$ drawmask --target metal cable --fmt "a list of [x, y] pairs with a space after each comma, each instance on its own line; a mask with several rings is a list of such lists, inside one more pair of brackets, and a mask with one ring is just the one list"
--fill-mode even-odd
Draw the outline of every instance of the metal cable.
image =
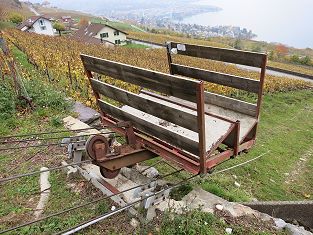
[[117, 196], [126, 192], [137, 189], [137, 188], [146, 186], [158, 180], [163, 179], [171, 175], [173, 175], [179, 173], [183, 169], [172, 172], [161, 177], [162, 178], [155, 179], [147, 183], [130, 188], [109, 196], [105, 196], [92, 201], [87, 203], [70, 208], [66, 209], [62, 211], [57, 212], [33, 221], [25, 223], [24, 224], [13, 227], [6, 230], [0, 231], [0, 235], [1, 234], [8, 232], [27, 226], [56, 216], [87, 206], [98, 202], [103, 200], [108, 199], [114, 196]]
[[[142, 198], [134, 202], [130, 203], [123, 207], [117, 209], [110, 212], [97, 217], [86, 222], [80, 224], [76, 226], [55, 234], [69, 235], [79, 231], [92, 225], [96, 223], [113, 215], [123, 211], [133, 206], [138, 203], [151, 197], [166, 191], [167, 190], [172, 190], [172, 189], [180, 186], [185, 184], [200, 175], [198, 174], [199, 175], [194, 175], [166, 189], [161, 190], [152, 194]], [[228, 168], [215, 172], [214, 175], [217, 174], [228, 171], [235, 168], [245, 165], [258, 159], [270, 152], [270, 151], [267, 152], [260, 155], [259, 156], [247, 161]], [[212, 177], [213, 174], [208, 175]]]
[[[88, 134], [87, 134], [85, 135], [69, 136], [50, 137], [46, 138], [26, 139], [18, 140], [2, 141], [1, 140], [0, 144], [7, 144], [23, 142], [28, 142], [39, 141], [52, 140], [68, 138], [86, 137], [88, 136], [95, 135], [95, 134]], [[103, 132], [95, 133], [98, 134], [113, 134], [117, 132], [111, 131], [107, 132]]]
[[44, 147], [53, 146], [62, 145], [62, 144], [67, 146], [68, 144], [77, 143], [84, 143], [87, 141], [83, 140], [81, 141], [77, 141], [66, 143], [59, 143], [61, 142], [55, 143], [41, 144], [35, 145], [19, 146], [3, 148], [0, 148], [0, 151], [14, 150], [19, 149], [31, 148]]
[[61, 133], [72, 132], [76, 132], [88, 130], [100, 128], [105, 128], [116, 127], [114, 126], [97, 126], [93, 127], [87, 128], [72, 130], [63, 130], [47, 132], [31, 133], [19, 135], [15, 135], [9, 136], [0, 137], [0, 139], [16, 138], [21, 137], [31, 136], [40, 135], [54, 134]]
[[151, 194], [133, 202], [112, 211], [104, 214], [88, 221], [80, 224], [76, 226], [66, 230], [59, 233], [55, 233], [58, 235], [60, 234], [67, 235], [72, 234], [79, 231], [96, 223], [100, 221], [113, 215], [123, 211], [149, 198], [157, 195], [168, 190], [172, 190], [172, 189], [180, 186], [186, 183], [190, 180], [198, 176], [199, 175], [194, 175], [176, 184], [167, 188]]
[[67, 166], [62, 166], [50, 168], [46, 170], [36, 171], [31, 172], [23, 174], [20, 174], [5, 178], [1, 179], [0, 178], [0, 183], [2, 183], [14, 180], [14, 179], [23, 178], [21, 177], [31, 176], [37, 174], [43, 173], [45, 172], [57, 170], [68, 167], [68, 166], [72, 166], [85, 163], [89, 163], [93, 161], [91, 160], [85, 160], [78, 162], [65, 165]]
[[139, 172], [141, 174], [147, 170], [150, 169], [155, 166], [162, 162], [163, 160], [162, 159], [160, 160], [155, 163], [151, 165]]
[[[0, 231], [0, 235], [1, 234], [15, 230], [44, 220], [49, 218], [63, 214], [79, 208], [84, 207], [103, 200], [111, 198], [111, 197], [119, 195], [128, 191], [133, 190], [139, 187], [143, 187], [152, 183], [162, 178], [164, 178], [182, 171], [184, 169], [180, 169], [180, 170], [170, 173], [152, 181], [148, 183], [130, 188], [113, 195], [103, 197], [79, 206], [73, 207], [60, 212], [55, 213], [42, 218], [13, 227], [6, 230]], [[110, 216], [125, 210], [131, 207], [141, 201], [156, 195], [162, 192], [162, 191], [162, 190], [158, 192], [141, 199], [137, 201], [120, 208], [109, 213], [107, 213], [97, 218], [95, 223], [95, 218], [89, 221], [64, 231], [57, 234], [71, 234], [80, 230], [96, 223]], [[209, 177], [216, 174], [222, 173], [241, 166], [245, 165], [258, 159], [270, 152], [270, 151], [262, 154], [252, 159], [242, 163], [236, 165], [213, 173], [209, 175]], [[198, 176], [199, 175], [194, 175], [164, 190], [172, 189], [186, 183], [190, 180]], [[66, 167], [71, 165], [69, 163]]]

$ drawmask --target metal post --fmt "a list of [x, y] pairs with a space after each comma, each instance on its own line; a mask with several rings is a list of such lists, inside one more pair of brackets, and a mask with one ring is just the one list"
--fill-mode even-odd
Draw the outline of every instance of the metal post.
[[202, 81], [201, 80], [197, 87], [197, 93], [196, 91], [197, 97], [197, 115], [198, 125], [199, 145], [199, 152], [200, 168], [200, 172], [201, 174], [205, 174], [207, 173], [206, 160], [206, 153], [205, 124], [205, 120], [204, 101], [204, 82]]

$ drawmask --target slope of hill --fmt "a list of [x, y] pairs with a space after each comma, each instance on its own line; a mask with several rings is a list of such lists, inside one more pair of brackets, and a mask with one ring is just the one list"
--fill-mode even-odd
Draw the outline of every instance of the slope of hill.
[[33, 14], [29, 9], [26, 4], [21, 2], [18, 0], [1, 0], [0, 5], [0, 20], [7, 20], [10, 15], [11, 14], [16, 12], [17, 13], [21, 14], [25, 18]]

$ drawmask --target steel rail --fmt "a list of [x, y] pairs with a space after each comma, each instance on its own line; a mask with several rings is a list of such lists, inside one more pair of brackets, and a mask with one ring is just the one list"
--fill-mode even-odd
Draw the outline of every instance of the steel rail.
[[192, 179], [198, 176], [199, 175], [194, 175], [176, 184], [167, 188], [151, 194], [142, 198], [117, 209], [114, 210], [108, 213], [106, 213], [88, 221], [80, 224], [67, 230], [63, 231], [59, 233], [55, 233], [58, 235], [60, 234], [67, 235], [72, 234], [79, 231], [96, 223], [101, 221], [102, 220], [120, 212], [121, 212], [137, 204], [149, 198], [157, 195], [168, 190], [172, 190], [172, 189], [180, 186], [186, 183]]
[[[1, 234], [8, 232], [27, 226], [50, 218], [56, 216], [75, 210], [92, 204], [98, 202], [102, 200], [108, 199], [114, 196], [117, 196], [128, 191], [134, 190], [135, 189], [139, 187], [143, 187], [150, 184], [151, 183], [161, 179], [177, 173], [182, 171], [184, 169], [180, 169], [180, 170], [170, 173], [152, 181], [148, 183], [133, 187], [112, 195], [103, 197], [100, 198], [84, 204], [74, 207], [58, 212], [52, 214], [33, 221], [25, 223], [24, 224], [13, 227], [6, 230], [0, 231], [0, 235]], [[209, 177], [213, 175], [225, 172], [238, 167], [243, 166], [256, 160], [262, 157], [271, 151], [267, 151], [267, 152], [260, 155], [259, 156], [242, 163], [233, 166], [213, 173], [208, 175]], [[113, 214], [107, 213], [101, 217], [105, 217], [98, 221], [100, 221], [108, 217], [117, 213], [125, 210], [133, 206], [134, 205], [127, 204], [124, 209], [123, 207], [116, 210], [114, 211], [118, 211]], [[76, 232], [97, 222], [92, 223], [94, 219], [87, 222], [91, 223], [91, 224], [86, 226], [86, 223], [79, 225], [74, 228], [75, 232]], [[181, 182], [175, 185], [171, 188], [180, 186], [180, 185], [188, 182], [190, 180], [200, 175], [194, 175], [189, 178], [185, 179]], [[69, 229], [58, 234], [72, 234], [68, 232], [74, 229], [72, 228]], [[149, 197], [141, 199], [139, 202], [153, 196], [156, 196], [153, 194], [149, 196]], [[162, 191], [160, 191], [155, 194], [158, 194]], [[137, 202], [132, 202], [136, 204], [139, 203]], [[168, 190], [169, 188], [165, 189]], [[114, 212], [113, 210], [111, 213]], [[81, 228], [78, 230], [76, 229]]]
[[[123, 207], [119, 208], [108, 213], [102, 215], [95, 218], [82, 223], [78, 225], [63, 231], [59, 233], [55, 233], [58, 235], [62, 234], [63, 235], [69, 235], [77, 232], [92, 225], [105, 219], [113, 215], [123, 211], [135, 205], [136, 204], [153, 196], [155, 196], [167, 190], [172, 190], [172, 189], [180, 186], [185, 184], [191, 180], [195, 179], [196, 177], [201, 175], [197, 174], [199, 175], [194, 175], [166, 189], [161, 190], [138, 200], [134, 202], [128, 204]], [[238, 167], [243, 166], [256, 160], [262, 157], [271, 151], [267, 151], [267, 152], [260, 155], [259, 156], [247, 161], [222, 170], [218, 171], [213, 174], [207, 175], [210, 176], [225, 172]]]
[[108, 196], [101, 197], [97, 199], [84, 204], [83, 204], [60, 211], [32, 221], [10, 228], [6, 230], [0, 231], [0, 235], [1, 234], [8, 232], [36, 223], [62, 214], [67, 213], [74, 210], [96, 203], [103, 200], [108, 199], [114, 196], [117, 196], [126, 192], [137, 189], [137, 188], [146, 186], [161, 179], [163, 179], [171, 175], [177, 174], [178, 173], [182, 171], [182, 169], [181, 169], [174, 172], [172, 172], [161, 177], [162, 178], [155, 179], [147, 183], [129, 188], [125, 190], [119, 192], [115, 194]]

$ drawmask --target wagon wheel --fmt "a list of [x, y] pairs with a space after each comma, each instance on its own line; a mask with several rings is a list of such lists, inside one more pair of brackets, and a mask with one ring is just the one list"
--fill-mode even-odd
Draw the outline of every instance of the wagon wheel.
[[109, 144], [107, 140], [104, 136], [100, 135], [94, 135], [89, 138], [86, 143], [86, 151], [89, 157], [96, 161], [97, 161], [97, 158], [95, 152], [95, 145], [98, 144], [105, 144], [104, 155], [105, 153], [105, 155], [109, 153]]
[[112, 179], [116, 177], [119, 173], [121, 169], [113, 170], [114, 171], [104, 168], [105, 167], [100, 167], [100, 171], [101, 175], [105, 178]]
[[[91, 158], [96, 161], [97, 161], [97, 157], [95, 151], [95, 145], [98, 144], [104, 144], [105, 146], [103, 154], [104, 156], [109, 153], [109, 143], [107, 139], [104, 136], [100, 135], [94, 135], [87, 140], [86, 145], [86, 151], [90, 158]], [[120, 170], [121, 169], [114, 170], [110, 170], [100, 166], [100, 172], [102, 176], [109, 179], [113, 179], [114, 178], [119, 174]]]

